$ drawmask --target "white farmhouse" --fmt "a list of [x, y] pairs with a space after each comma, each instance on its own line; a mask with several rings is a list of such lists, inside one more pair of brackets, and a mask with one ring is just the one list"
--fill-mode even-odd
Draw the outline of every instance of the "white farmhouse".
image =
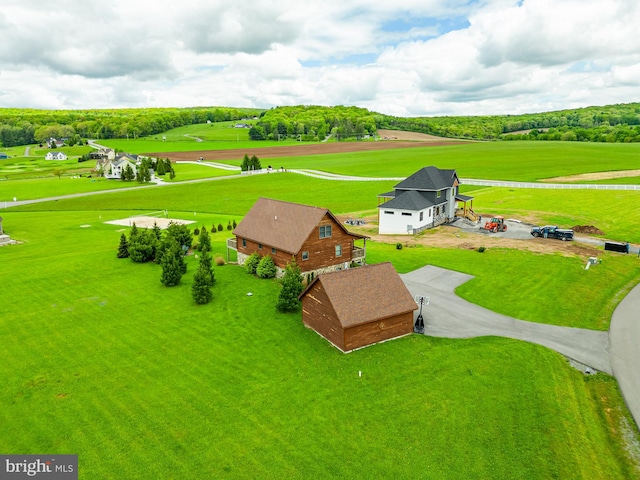
[[467, 213], [466, 203], [474, 198], [458, 193], [459, 180], [455, 170], [442, 170], [430, 165], [421, 169], [395, 186], [393, 191], [377, 195], [384, 203], [379, 204], [379, 234], [414, 234], [428, 228], [453, 221], [456, 215], [457, 202], [464, 202], [464, 213]]
[[48, 160], [65, 160], [69, 157], [63, 152], [59, 151], [50, 151], [46, 154], [45, 159]]

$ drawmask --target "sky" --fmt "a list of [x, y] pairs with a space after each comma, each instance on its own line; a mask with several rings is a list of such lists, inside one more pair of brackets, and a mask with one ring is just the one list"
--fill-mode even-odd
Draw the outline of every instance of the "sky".
[[370, 0], [109, 0], [0, 0], [0, 107], [59, 109], [216, 106], [267, 108], [290, 105], [354, 105], [385, 114], [405, 116], [521, 114], [640, 101], [640, 0], [395, 0], [381, 3]]

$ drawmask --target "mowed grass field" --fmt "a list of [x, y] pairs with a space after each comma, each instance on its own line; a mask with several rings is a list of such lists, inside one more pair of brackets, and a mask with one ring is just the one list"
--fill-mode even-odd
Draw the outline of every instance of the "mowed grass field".
[[228, 122], [219, 122], [208, 124], [199, 124], [186, 126], [173, 129], [161, 134], [135, 139], [125, 139], [101, 140], [97, 143], [116, 149], [118, 149], [131, 153], [142, 154], [150, 152], [183, 152], [203, 150], [225, 150], [241, 148], [250, 149], [271, 146], [296, 145], [300, 143], [291, 138], [280, 141], [250, 141], [248, 128], [233, 128], [238, 123], [254, 124], [254, 120]]
[[[277, 282], [254, 279], [234, 264], [217, 267], [213, 303], [196, 307], [189, 294], [196, 260], [188, 256], [189, 269], [180, 286], [168, 289], [159, 284], [160, 266], [115, 258], [121, 227], [103, 224], [104, 211], [70, 211], [6, 212], [5, 223], [24, 244], [0, 249], [3, 278], [2, 301], [0, 365], [3, 388], [0, 394], [0, 451], [8, 453], [78, 453], [81, 478], [418, 478], [634, 478], [638, 473], [627, 454], [625, 443], [634, 433], [615, 381], [607, 375], [586, 376], [569, 366], [562, 356], [540, 346], [501, 338], [451, 340], [412, 336], [343, 355], [301, 323], [299, 314], [276, 314]], [[236, 217], [199, 213], [197, 225], [224, 224]], [[226, 231], [212, 235], [214, 253], [223, 254]], [[429, 261], [429, 255], [398, 261], [399, 270]], [[379, 259], [389, 255], [384, 246], [374, 245], [371, 253]], [[128, 216], [132, 211], [109, 211], [110, 217]], [[193, 213], [173, 211], [175, 217], [192, 219]]]
[[[0, 451], [8, 453], [79, 453], [81, 478], [481, 478], [639, 478], [640, 472], [628, 452], [638, 435], [613, 378], [602, 374], [586, 376], [571, 367], [562, 356], [543, 347], [503, 338], [451, 340], [412, 336], [343, 355], [301, 324], [300, 314], [283, 315], [275, 312], [278, 283], [255, 279], [233, 265], [217, 267], [213, 303], [194, 306], [189, 292], [197, 260], [188, 256], [189, 269], [180, 286], [169, 289], [160, 284], [160, 266], [115, 258], [121, 228], [101, 222], [167, 208], [171, 217], [197, 221], [197, 226], [238, 221], [260, 195], [326, 207], [338, 214], [376, 212], [376, 194], [390, 190], [396, 182], [331, 182], [286, 173], [139, 189], [25, 206], [2, 211], [5, 229], [23, 244], [0, 248], [3, 284], [0, 294], [4, 312], [0, 318], [0, 382]], [[583, 271], [583, 258], [496, 249], [480, 252], [420, 247], [395, 250], [395, 244], [367, 242], [369, 263], [391, 260], [401, 273], [432, 264], [469, 273], [477, 277], [457, 290], [461, 296], [493, 310], [536, 322], [560, 316], [567, 325], [604, 330], [621, 294], [638, 282], [637, 258], [605, 253], [597, 271]], [[474, 204], [523, 211], [537, 200], [506, 189], [476, 189]], [[533, 212], [543, 219], [572, 215], [576, 192], [565, 192]], [[600, 219], [599, 200], [583, 198], [589, 218]], [[214, 253], [225, 254], [226, 230], [213, 236]], [[613, 233], [633, 230], [619, 212], [619, 225], [611, 225]], [[633, 210], [637, 194], [618, 199]], [[418, 157], [406, 175], [429, 163]]]

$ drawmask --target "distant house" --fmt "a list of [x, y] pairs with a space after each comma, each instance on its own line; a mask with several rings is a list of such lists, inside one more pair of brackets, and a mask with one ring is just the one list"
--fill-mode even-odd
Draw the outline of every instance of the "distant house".
[[97, 159], [95, 160], [103, 159], [114, 160], [115, 158], [115, 152], [113, 149], [107, 148], [101, 148], [101, 149], [93, 151], [89, 153], [89, 157], [92, 159]]
[[96, 163], [96, 170], [101, 173], [105, 178], [112, 179], [121, 179], [127, 167], [130, 166], [135, 177], [137, 171], [137, 167], [139, 163], [138, 156], [130, 154], [122, 154], [115, 156], [114, 160], [106, 159], [99, 159]]
[[336, 272], [321, 274], [312, 281], [299, 297], [302, 303], [302, 319], [305, 326], [313, 329], [342, 351], [346, 352], [382, 341], [410, 334], [413, 330], [413, 312], [417, 309], [417, 305], [392, 264], [388, 262]]
[[64, 140], [60, 140], [53, 138], [49, 138], [51, 139], [47, 140], [47, 144], [48, 148], [61, 148], [63, 145], [64, 147]]
[[[227, 240], [228, 249], [238, 250], [238, 264], [244, 264], [248, 256], [255, 252], [262, 256], [270, 255], [281, 272], [294, 256], [302, 273], [313, 272], [318, 273], [348, 268], [352, 261], [363, 265], [366, 254], [366, 236], [349, 232], [328, 209], [264, 198], [260, 198], [233, 231], [235, 238]], [[363, 247], [354, 245], [356, 241], [363, 241]]]
[[377, 195], [384, 202], [378, 206], [379, 214], [379, 234], [410, 234], [417, 233], [425, 229], [453, 221], [456, 217], [457, 203], [461, 201], [464, 205], [463, 210], [466, 217], [468, 211], [472, 213], [472, 209], [467, 209], [467, 203], [474, 198], [459, 194], [458, 189], [460, 183], [455, 170], [442, 170], [430, 165], [421, 169], [395, 186], [393, 191]]
[[45, 155], [45, 159], [48, 160], [65, 160], [69, 157], [63, 152], [59, 151], [50, 151]]

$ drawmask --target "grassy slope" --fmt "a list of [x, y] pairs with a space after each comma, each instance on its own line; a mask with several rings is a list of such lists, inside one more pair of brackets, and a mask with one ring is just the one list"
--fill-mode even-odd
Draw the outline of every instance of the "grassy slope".
[[[275, 314], [276, 283], [256, 280], [234, 266], [217, 267], [213, 303], [198, 308], [191, 303], [189, 286], [195, 265], [191, 256], [189, 270], [180, 287], [169, 289], [160, 286], [158, 265], [138, 265], [114, 258], [121, 228], [102, 224], [94, 211], [7, 213], [8, 224], [24, 244], [0, 249], [0, 262], [11, 281], [3, 286], [3, 314], [0, 318], [0, 380], [3, 386], [0, 396], [0, 451], [7, 453], [71, 452], [80, 454], [82, 476], [90, 478], [170, 478], [369, 478], [383, 476], [405, 478], [633, 478], [618, 432], [625, 411], [616, 386], [607, 376], [586, 377], [566, 364], [562, 356], [536, 345], [504, 339], [447, 340], [413, 336], [343, 356], [300, 323], [300, 316]], [[213, 237], [214, 251], [222, 252], [226, 231]], [[205, 224], [226, 220], [220, 215], [198, 215]]]

